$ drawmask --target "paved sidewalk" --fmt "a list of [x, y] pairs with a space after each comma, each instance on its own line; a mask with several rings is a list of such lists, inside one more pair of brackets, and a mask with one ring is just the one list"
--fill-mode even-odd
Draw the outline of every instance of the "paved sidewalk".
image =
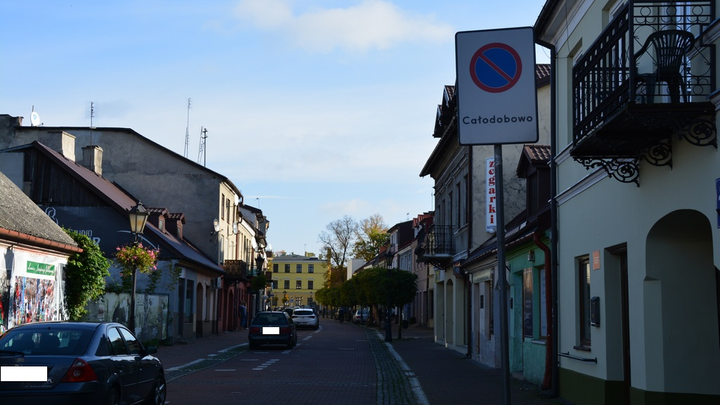
[[[384, 343], [384, 332], [351, 324], [347, 327], [365, 328], [378, 372], [377, 383], [377, 405], [390, 405], [499, 404], [503, 403], [502, 375], [500, 370], [483, 366], [459, 353], [434, 342], [432, 330], [413, 326], [402, 331], [402, 339], [397, 339], [397, 324], [393, 329], [393, 343]], [[198, 339], [192, 343], [158, 347], [157, 357], [162, 360], [166, 370], [166, 378], [170, 381], [199, 370], [212, 367], [247, 350], [247, 330], [227, 332]], [[511, 405], [537, 405], [568, 404], [558, 399], [550, 399], [534, 385], [511, 379]]]
[[[504, 404], [502, 370], [488, 367], [468, 358], [464, 354], [435, 343], [432, 329], [413, 326], [402, 330], [402, 339], [397, 339], [397, 325], [393, 325], [393, 343], [388, 343], [411, 371], [410, 375], [417, 379], [428, 404], [434, 405], [447, 404]], [[510, 385], [510, 403], [514, 405], [536, 405], [569, 404], [561, 399], [550, 399], [547, 393], [541, 391], [538, 386], [511, 378]], [[382, 333], [383, 340], [386, 334]]]

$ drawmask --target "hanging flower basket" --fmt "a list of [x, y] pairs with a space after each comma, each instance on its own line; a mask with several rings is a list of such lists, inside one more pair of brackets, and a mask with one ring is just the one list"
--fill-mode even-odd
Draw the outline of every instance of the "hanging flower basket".
[[134, 270], [137, 270], [143, 273], [150, 273], [157, 269], [157, 262], [159, 254], [159, 249], [154, 249], [146, 248], [141, 244], [129, 245], [121, 247], [117, 247], [115, 255], [116, 262], [122, 269], [124, 274], [131, 275]]

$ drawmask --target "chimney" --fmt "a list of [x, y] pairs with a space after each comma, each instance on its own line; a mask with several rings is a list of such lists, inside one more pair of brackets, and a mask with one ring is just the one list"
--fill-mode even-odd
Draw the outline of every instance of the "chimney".
[[50, 131], [46, 132], [41, 132], [38, 141], [61, 154], [68, 159], [75, 162], [75, 136], [69, 133], [62, 131]]
[[89, 145], [82, 148], [83, 154], [83, 158], [82, 165], [97, 174], [97, 175], [102, 176], [102, 160], [103, 150], [100, 146], [96, 145]]

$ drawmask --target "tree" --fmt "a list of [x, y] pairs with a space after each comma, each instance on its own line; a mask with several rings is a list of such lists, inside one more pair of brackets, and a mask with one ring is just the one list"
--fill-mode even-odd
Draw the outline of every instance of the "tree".
[[390, 237], [387, 233], [388, 228], [384, 221], [383, 217], [379, 214], [375, 214], [363, 220], [359, 225], [358, 230], [353, 248], [353, 253], [354, 257], [360, 258], [368, 262], [377, 256], [381, 247], [387, 245]]
[[82, 248], [84, 252], [74, 254], [69, 258], [65, 273], [65, 298], [68, 314], [70, 320], [81, 320], [87, 312], [85, 307], [89, 301], [101, 297], [105, 292], [105, 277], [110, 275], [109, 270], [110, 262], [103, 254], [98, 245], [87, 236], [68, 229], [64, 231]]
[[333, 221], [326, 226], [327, 231], [321, 232], [318, 237], [320, 242], [323, 246], [323, 250], [326, 251], [326, 256], [329, 263], [329, 270], [330, 276], [327, 285], [331, 286], [340, 284], [345, 281], [345, 274], [346, 262], [359, 228], [358, 223], [351, 217], [346, 215], [342, 219]]

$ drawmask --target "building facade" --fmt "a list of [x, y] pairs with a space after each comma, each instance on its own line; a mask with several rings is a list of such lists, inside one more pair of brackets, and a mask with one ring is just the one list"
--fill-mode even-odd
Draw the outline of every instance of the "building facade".
[[328, 267], [327, 262], [312, 255], [283, 254], [275, 256], [271, 260], [272, 278], [272, 293], [274, 297], [272, 303], [272, 307], [295, 307], [300, 306], [311, 307], [315, 305], [314, 296], [317, 290], [323, 288]]
[[553, 115], [558, 127], [553, 136], [557, 191], [552, 197], [557, 209], [557, 279], [559, 394], [574, 403], [593, 404], [719, 403], [720, 399], [720, 336], [719, 305], [720, 226], [718, 210], [720, 159], [717, 150], [717, 42], [720, 31], [716, 1], [653, 2], [649, 1], [547, 1], [535, 25], [536, 37], [550, 49], [555, 68]]

